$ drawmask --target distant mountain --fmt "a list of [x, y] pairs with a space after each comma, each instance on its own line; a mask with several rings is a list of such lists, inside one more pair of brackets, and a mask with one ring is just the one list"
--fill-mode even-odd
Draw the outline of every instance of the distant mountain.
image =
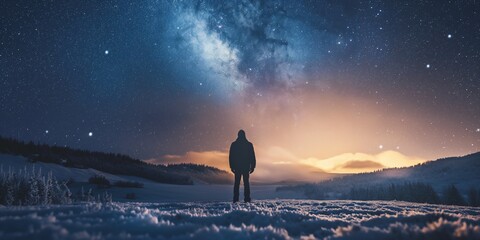
[[43, 144], [36, 144], [32, 142], [24, 142], [9, 138], [0, 137], [0, 153], [11, 155], [18, 155], [23, 156], [34, 162], [55, 163], [70, 168], [84, 169], [88, 168], [111, 174], [139, 177], [161, 183], [188, 185], [196, 183], [219, 184], [230, 183], [232, 178], [231, 174], [225, 171], [216, 168], [203, 165], [190, 164], [170, 165], [154, 165], [131, 157], [126, 155], [74, 149], [66, 147], [51, 146]]
[[421, 183], [431, 185], [435, 191], [441, 194], [445, 188], [453, 184], [462, 194], [466, 195], [469, 189], [473, 188], [478, 189], [480, 186], [480, 152], [460, 157], [450, 157], [427, 162], [410, 167], [379, 170], [374, 172], [349, 175], [313, 184], [306, 184], [279, 188], [278, 191], [287, 190], [303, 191], [302, 192], [313, 197], [324, 196], [328, 198], [341, 198], [349, 193], [353, 188], [362, 188], [378, 186], [387, 186], [392, 184]]

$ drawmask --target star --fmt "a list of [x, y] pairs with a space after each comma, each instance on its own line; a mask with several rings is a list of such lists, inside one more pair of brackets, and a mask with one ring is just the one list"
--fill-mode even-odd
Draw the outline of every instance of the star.
[[[258, 1], [262, 4], [239, 1], [219, 7], [217, 1], [175, 1], [155, 2], [153, 13], [144, 14], [144, 5], [127, 6], [133, 11], [116, 11], [114, 18], [109, 14], [95, 16], [95, 23], [81, 20], [75, 27], [56, 31], [65, 22], [76, 22], [78, 15], [66, 14], [48, 23], [28, 27], [28, 22], [13, 17], [22, 13], [22, 9], [12, 8], [12, 14], [6, 16], [6, 38], [2, 38], [0, 56], [2, 67], [0, 85], [7, 87], [0, 99], [0, 111], [9, 114], [1, 120], [0, 135], [15, 136], [22, 140], [42, 141], [90, 150], [112, 151], [141, 156], [164, 155], [201, 149], [225, 149], [225, 139], [232, 140], [238, 127], [259, 124], [251, 135], [266, 148], [279, 145], [308, 156], [310, 151], [296, 149], [297, 145], [309, 144], [309, 137], [334, 123], [341, 130], [334, 141], [322, 143], [322, 148], [339, 145], [338, 153], [396, 151], [415, 155], [444, 157], [434, 149], [447, 145], [445, 153], [465, 154], [472, 142], [480, 149], [480, 115], [475, 111], [480, 101], [476, 96], [478, 69], [471, 66], [480, 54], [480, 45], [472, 44], [476, 25], [469, 4], [457, 4], [453, 10], [441, 5], [442, 11], [425, 12], [422, 1], [413, 1], [394, 14], [390, 14], [397, 4], [392, 1], [374, 5], [367, 1], [334, 1], [324, 4], [313, 1]], [[27, 3], [31, 19], [42, 19], [44, 12], [69, 12], [72, 4], [37, 6], [31, 1]], [[423, 151], [404, 136], [424, 137], [431, 148]], [[286, 144], [288, 133], [294, 130], [298, 143]], [[431, 123], [429, 117], [415, 117], [422, 112], [445, 120]], [[103, 10], [102, 6], [89, 2], [84, 8], [94, 11]], [[347, 129], [354, 129], [356, 134], [369, 137], [349, 139]], [[32, 108], [40, 114], [39, 121], [30, 121]], [[346, 121], [335, 121], [349, 118], [363, 126], [352, 126]], [[159, 123], [150, 119], [171, 115]], [[159, 144], [149, 138], [165, 139], [165, 144]], [[436, 26], [440, 26], [434, 34], [424, 34]], [[53, 52], [50, 44], [60, 41]], [[102, 132], [93, 138], [93, 130]], [[124, 145], [132, 145], [128, 150], [120, 147]], [[415, 126], [426, 126], [417, 132]], [[116, 55], [109, 56], [111, 47]], [[55, 129], [52, 135], [46, 127]], [[223, 117], [211, 119], [212, 114]], [[90, 13], [81, 11], [84, 18]], [[385, 140], [389, 146], [378, 143]], [[42, 84], [35, 82], [40, 76]], [[99, 141], [105, 137], [112, 141]], [[61, 58], [54, 58], [57, 51]], [[350, 143], [341, 145], [347, 139]]]

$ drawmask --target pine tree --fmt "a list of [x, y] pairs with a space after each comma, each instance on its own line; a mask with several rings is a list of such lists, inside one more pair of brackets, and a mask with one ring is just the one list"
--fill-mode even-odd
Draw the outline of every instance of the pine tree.
[[474, 188], [473, 187], [469, 189], [468, 196], [468, 201], [470, 206], [472, 206], [476, 207], [480, 206], [479, 192]]
[[52, 190], [53, 186], [51, 174], [50, 172], [45, 179], [45, 177], [43, 177], [45, 183], [44, 204], [47, 205], [51, 204], [52, 202]]
[[6, 185], [6, 189], [4, 201], [5, 205], [11, 205], [13, 204], [15, 199], [13, 198], [15, 197], [14, 194], [15, 183], [13, 177], [14, 179], [14, 177], [12, 172], [10, 168], [8, 172], [6, 175], [6, 179], [5, 183]]
[[465, 201], [460, 193], [457, 188], [453, 185], [451, 185], [445, 189], [444, 198], [444, 204], [451, 205], [466, 205], [465, 202]]
[[28, 200], [28, 204], [31, 205], [35, 205], [39, 204], [40, 197], [38, 185], [37, 179], [35, 179], [33, 175], [29, 179], [29, 184], [30, 188]]
[[43, 204], [43, 205], [55, 203], [56, 204], [69, 203], [70, 201], [71, 194], [68, 188], [65, 184], [59, 184], [50, 172], [47, 177], [41, 175], [40, 169], [37, 174], [34, 169], [30, 173], [24, 169], [14, 174], [10, 169], [8, 173], [0, 171], [0, 204], [9, 205], [30, 205]]

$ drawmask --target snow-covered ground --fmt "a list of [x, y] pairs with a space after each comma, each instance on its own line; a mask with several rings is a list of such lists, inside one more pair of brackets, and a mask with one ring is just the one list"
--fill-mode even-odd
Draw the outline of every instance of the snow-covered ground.
[[[210, 184], [182, 185], [164, 184], [138, 177], [133, 176], [115, 175], [92, 169], [69, 168], [61, 165], [49, 163], [37, 162], [33, 163], [24, 157], [4, 154], [0, 154], [0, 168], [4, 171], [9, 171], [17, 172], [21, 170], [33, 171], [31, 169], [40, 169], [45, 174], [49, 172], [59, 180], [64, 180], [73, 179], [77, 183], [70, 186], [71, 193], [75, 193], [79, 192], [82, 186], [87, 190], [91, 187], [95, 195], [105, 192], [112, 194], [114, 201], [132, 201], [125, 198], [126, 194], [131, 193], [135, 193], [135, 201], [144, 202], [201, 201], [230, 201], [233, 197], [233, 185]], [[253, 199], [281, 199], [285, 198], [292, 199], [305, 199], [304, 194], [294, 191], [275, 191], [281, 185], [260, 185], [252, 184], [251, 189]], [[123, 188], [113, 187], [104, 189], [98, 189], [93, 185], [84, 185], [92, 175], [100, 175], [105, 176], [110, 182], [123, 181], [133, 181], [145, 184], [143, 188]], [[256, 180], [254, 174], [251, 179]], [[243, 187], [240, 192], [243, 194]]]
[[57, 164], [40, 162], [33, 162], [29, 161], [25, 157], [16, 155], [0, 154], [0, 168], [4, 171], [9, 171], [18, 172], [19, 170], [23, 170], [32, 171], [34, 168], [36, 171], [41, 170], [45, 174], [50, 172], [59, 180], [67, 180], [72, 178], [76, 181], [81, 182], [87, 182], [90, 177], [94, 175], [103, 175], [108, 179], [112, 181], [127, 181], [128, 179], [124, 177], [102, 172], [95, 169], [87, 168], [89, 169], [71, 168], [65, 167], [61, 165]]
[[228, 202], [141, 203], [126, 203], [96, 204], [90, 203], [59, 206], [29, 207], [0, 207], [0, 239], [186, 239], [333, 239], [471, 239], [480, 239], [480, 208], [418, 204], [399, 202], [326, 201], [300, 200], [267, 200], [250, 203], [232, 204]]
[[[61, 165], [44, 163], [32, 163], [23, 157], [0, 154], [0, 164], [4, 170], [18, 171], [24, 169], [41, 168], [43, 172], [51, 172], [59, 180], [72, 178], [76, 181], [71, 187], [72, 193], [78, 191], [80, 187], [96, 187], [85, 183], [93, 174], [101, 174], [111, 181], [134, 181], [144, 183], [144, 188], [120, 188], [94, 189], [95, 194], [105, 191], [112, 193], [115, 203], [108, 204], [92, 203], [80, 203], [69, 205], [26, 207], [0, 207], [0, 239], [191, 239], [377, 239], [480, 239], [480, 208], [434, 205], [398, 202], [326, 201], [304, 200], [291, 200], [291, 198], [306, 198], [295, 191], [275, 191], [277, 185], [252, 185], [253, 203], [230, 204], [232, 185], [176, 185], [162, 184], [137, 177], [112, 175], [92, 169], [67, 168]], [[124, 202], [126, 193], [135, 193], [137, 203]]]

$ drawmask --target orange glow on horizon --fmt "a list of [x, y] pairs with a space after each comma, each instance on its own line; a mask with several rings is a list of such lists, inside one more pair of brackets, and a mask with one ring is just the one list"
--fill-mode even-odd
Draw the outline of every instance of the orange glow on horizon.
[[[189, 162], [209, 165], [228, 170], [228, 145], [235, 140], [238, 129], [245, 129], [248, 138], [254, 145], [258, 160], [255, 178], [267, 181], [298, 180], [318, 181], [333, 174], [339, 174], [369, 172], [384, 168], [405, 167], [447, 156], [463, 155], [472, 151], [460, 146], [445, 148], [440, 147], [437, 140], [443, 138], [444, 132], [425, 129], [434, 117], [440, 125], [452, 129], [457, 128], [453, 123], [425, 112], [419, 113], [406, 106], [399, 104], [382, 104], [369, 98], [337, 93], [319, 91], [318, 86], [315, 90], [305, 89], [287, 90], [283, 89], [274, 90], [264, 93], [262, 98], [250, 98], [242, 96], [227, 110], [232, 118], [227, 120], [233, 123], [221, 138], [226, 140], [224, 148], [204, 151], [189, 151], [183, 155], [167, 155], [151, 162], [170, 163]], [[210, 123], [211, 116], [200, 120], [201, 124]]]
[[[257, 169], [254, 177], [257, 181], [272, 182], [289, 180], [302, 181], [318, 181], [330, 178], [333, 174], [348, 174], [375, 171], [383, 168], [404, 167], [411, 166], [425, 161], [424, 159], [418, 158], [411, 158], [394, 151], [385, 151], [374, 155], [362, 153], [345, 153], [324, 159], [320, 159], [311, 157], [307, 158], [301, 158], [284, 149], [277, 147], [272, 147], [267, 149], [259, 148], [256, 149], [257, 159]], [[167, 155], [160, 159], [151, 159], [146, 161], [152, 163], [190, 163], [203, 164], [216, 167], [223, 170], [229, 171], [228, 160], [228, 152], [216, 151], [207, 151], [203, 152], [188, 152], [183, 155]]]

